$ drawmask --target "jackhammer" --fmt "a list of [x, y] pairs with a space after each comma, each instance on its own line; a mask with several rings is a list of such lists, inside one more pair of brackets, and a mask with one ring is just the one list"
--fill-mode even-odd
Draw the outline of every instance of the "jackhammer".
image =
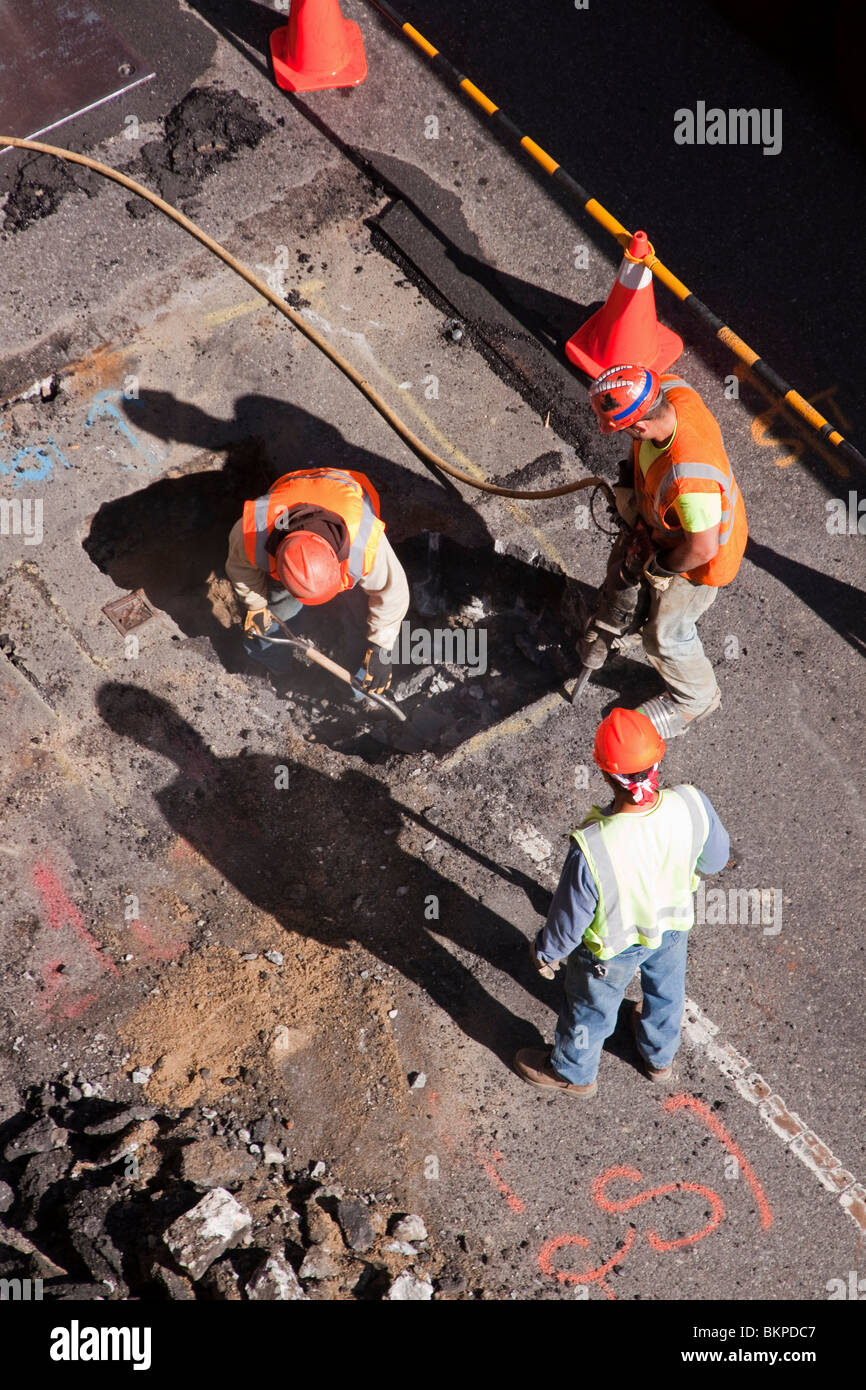
[[624, 637], [639, 630], [646, 619], [649, 606], [649, 590], [643, 575], [644, 567], [656, 550], [649, 530], [640, 518], [633, 526], [622, 520], [623, 531], [614, 544], [605, 580], [601, 588], [599, 604], [577, 646], [582, 666], [571, 695], [572, 706], [576, 704], [591, 675], [603, 666], [611, 650], [621, 644]]

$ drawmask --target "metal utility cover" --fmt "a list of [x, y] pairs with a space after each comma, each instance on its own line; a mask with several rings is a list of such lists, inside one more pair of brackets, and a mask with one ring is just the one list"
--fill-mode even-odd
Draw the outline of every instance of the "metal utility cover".
[[126, 45], [105, 20], [84, 0], [0, 0], [0, 131], [21, 138], [33, 138], [154, 77], [154, 72], [137, 53]]
[[147, 622], [156, 615], [149, 604], [142, 589], [138, 589], [104, 606], [102, 611], [120, 633], [124, 635]]

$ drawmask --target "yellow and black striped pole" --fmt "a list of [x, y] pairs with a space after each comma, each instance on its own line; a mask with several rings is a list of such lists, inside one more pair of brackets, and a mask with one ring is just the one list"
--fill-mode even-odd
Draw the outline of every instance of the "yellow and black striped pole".
[[[404, 20], [386, 0], [369, 0], [373, 5], [431, 60], [434, 67], [449, 83], [462, 91], [483, 111], [505, 142], [522, 149], [597, 222], [626, 249], [632, 235], [606, 208], [586, 191], [560, 164], [529, 136], [524, 134], [504, 112], [411, 24]], [[771, 397], [780, 399], [842, 457], [861, 466], [866, 466], [866, 458], [792, 386], [715, 314], [668, 268], [653, 253], [643, 261], [661, 283], [750, 370], [757, 382]]]

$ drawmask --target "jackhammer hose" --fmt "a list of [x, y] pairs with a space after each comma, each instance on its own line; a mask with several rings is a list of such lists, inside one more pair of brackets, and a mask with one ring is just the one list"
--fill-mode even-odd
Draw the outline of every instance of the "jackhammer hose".
[[359, 389], [387, 423], [422, 460], [468, 486], [495, 495], [526, 500], [544, 500], [564, 496], [589, 487], [599, 488], [606, 493], [611, 504], [616, 506], [612, 488], [603, 478], [592, 476], [551, 489], [520, 491], [479, 480], [447, 463], [419, 439], [406, 425], [366, 379], [270, 287], [177, 209], [136, 181], [110, 167], [79, 153], [36, 141], [0, 135], [0, 146], [10, 146], [46, 154], [81, 165], [119, 184], [149, 202], [195, 238], [273, 305]]

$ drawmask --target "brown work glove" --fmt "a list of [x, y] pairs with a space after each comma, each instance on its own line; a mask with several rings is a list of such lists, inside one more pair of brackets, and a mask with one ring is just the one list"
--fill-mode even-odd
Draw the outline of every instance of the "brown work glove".
[[645, 566], [655, 554], [655, 548], [649, 529], [643, 521], [639, 520], [625, 540], [623, 555], [623, 570], [635, 583], [642, 574]]
[[273, 625], [274, 619], [267, 607], [247, 610], [244, 621], [244, 631], [249, 634], [251, 633], [259, 637], [264, 637], [264, 633]]
[[369, 646], [366, 651], [363, 664], [355, 674], [355, 682], [366, 693], [384, 694], [391, 684], [393, 668], [389, 658], [391, 653], [380, 647]]
[[671, 585], [672, 579], [676, 576], [676, 572], [667, 570], [660, 564], [658, 555], [654, 553], [650, 560], [644, 565], [643, 576], [649, 585], [657, 592], [663, 592]]
[[529, 945], [530, 957], [535, 968], [543, 978], [552, 980], [559, 968], [561, 962], [555, 961], [550, 963], [542, 962], [538, 956], [535, 941], [531, 941]]

